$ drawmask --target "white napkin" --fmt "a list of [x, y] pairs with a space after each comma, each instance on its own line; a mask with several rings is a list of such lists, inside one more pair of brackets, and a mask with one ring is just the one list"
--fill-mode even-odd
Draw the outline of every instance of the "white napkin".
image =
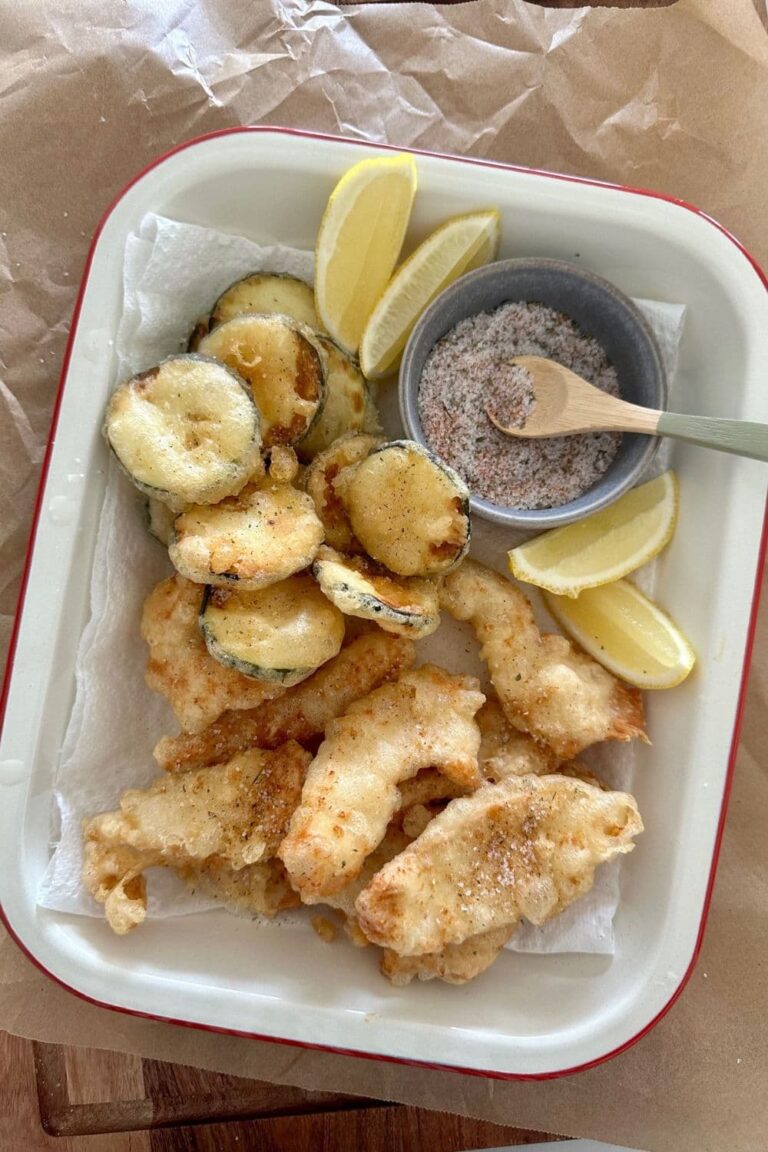
[[[78, 914], [102, 915], [102, 909], [82, 890], [82, 819], [116, 805], [127, 787], [144, 787], [157, 773], [151, 750], [161, 735], [178, 730], [169, 706], [144, 685], [146, 650], [139, 634], [140, 607], [152, 587], [172, 570], [164, 549], [146, 530], [142, 499], [112, 462], [97, 537], [91, 585], [91, 618], [81, 638], [76, 663], [77, 694], [55, 778], [54, 850], [37, 897], [41, 906]], [[243, 238], [149, 214], [126, 244], [124, 271], [124, 309], [116, 340], [120, 380], [184, 348], [193, 323], [228, 285], [252, 271], [286, 272], [312, 282], [312, 254], [281, 246], [265, 247]], [[613, 953], [614, 947], [612, 921], [618, 901], [620, 862], [599, 869], [593, 891], [541, 930], [524, 924], [509, 947], [523, 951]], [[487, 684], [470, 630], [446, 617], [439, 631], [419, 646], [420, 660], [441, 663], [450, 670], [477, 673]], [[215, 906], [203, 896], [190, 896], [172, 872], [155, 868], [148, 873], [149, 913], [154, 917], [177, 915]], [[637, 300], [656, 333], [672, 382], [684, 317], [681, 306]], [[584, 757], [612, 787], [629, 788], [635, 759], [632, 746], [612, 745], [590, 750]], [[473, 524], [473, 556], [505, 572], [507, 551], [520, 537], [477, 519]], [[387, 385], [379, 398], [384, 424], [389, 435], [402, 435], [395, 388]], [[539, 620], [551, 630], [553, 624], [537, 603]], [[302, 919], [286, 915], [282, 922], [301, 925]], [[652, 564], [643, 574], [646, 583], [652, 579]], [[133, 558], [130, 572], [126, 572], [126, 555]], [[657, 456], [656, 471], [665, 465]]]

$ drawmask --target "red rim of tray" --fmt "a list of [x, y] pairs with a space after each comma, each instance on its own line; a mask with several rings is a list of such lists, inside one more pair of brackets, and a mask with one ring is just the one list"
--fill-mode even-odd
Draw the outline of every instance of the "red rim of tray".
[[[698, 960], [710, 907], [725, 824], [745, 704], [747, 683], [755, 635], [762, 576], [768, 542], [768, 500], [765, 509], [738, 699], [720, 813], [698, 934], [688, 967], [667, 1003], [640, 1031], [615, 1048], [587, 1062], [557, 1071], [534, 1073], [511, 1073], [441, 1064], [307, 1042], [165, 1016], [101, 1001], [75, 988], [46, 968], [15, 932], [1, 904], [0, 918], [9, 934], [26, 957], [49, 978], [81, 1000], [103, 1008], [133, 1016], [216, 1033], [385, 1062], [503, 1080], [547, 1080], [586, 1071], [626, 1051], [646, 1035], [666, 1015], [683, 991]], [[694, 213], [719, 231], [745, 256], [768, 291], [768, 279], [753, 255], [718, 221], [688, 202], [650, 190], [510, 164], [334, 136], [330, 134], [264, 125], [223, 129], [185, 141], [149, 163], [117, 195], [102, 216], [91, 241], [75, 305], [58, 386], [35, 505], [32, 524], [0, 700], [0, 736], [3, 729], [18, 636], [46, 481], [75, 337], [96, 246], [107, 220], [125, 195], [150, 172], [176, 154], [211, 139], [238, 134], [269, 133], [436, 157], [463, 164], [537, 175], [560, 181], [615, 190], [669, 202]]]

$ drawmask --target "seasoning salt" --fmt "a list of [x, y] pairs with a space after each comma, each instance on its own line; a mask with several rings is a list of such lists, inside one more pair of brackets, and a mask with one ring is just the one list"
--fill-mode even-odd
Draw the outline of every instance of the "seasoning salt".
[[540, 303], [514, 302], [463, 320], [438, 341], [427, 359], [418, 388], [418, 413], [428, 445], [464, 478], [473, 494], [498, 505], [520, 509], [540, 509], [562, 505], [579, 497], [596, 483], [614, 459], [622, 438], [620, 433], [604, 432], [531, 440], [513, 440], [501, 433], [486, 416], [486, 407], [494, 411], [501, 422], [522, 427], [536, 404], [530, 375], [524, 368], [508, 364], [514, 356], [535, 355], [555, 360], [611, 396], [619, 396], [617, 376], [603, 349], [595, 339], [584, 335], [568, 317]]

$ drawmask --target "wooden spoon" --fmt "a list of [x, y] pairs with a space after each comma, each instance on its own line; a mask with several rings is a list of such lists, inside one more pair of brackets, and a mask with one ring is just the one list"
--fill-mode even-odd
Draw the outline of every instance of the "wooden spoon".
[[503, 434], [524, 438], [538, 438], [606, 430], [669, 436], [703, 446], [768, 462], [768, 425], [729, 419], [685, 415], [646, 408], [613, 397], [603, 392], [570, 370], [548, 359], [536, 356], [519, 356], [507, 363], [525, 368], [532, 378], [535, 403], [523, 426], [504, 426], [490, 409], [486, 409], [489, 419]]

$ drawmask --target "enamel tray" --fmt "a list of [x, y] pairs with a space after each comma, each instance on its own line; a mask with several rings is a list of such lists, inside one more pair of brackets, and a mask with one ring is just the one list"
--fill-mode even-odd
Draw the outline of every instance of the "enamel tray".
[[[635, 790], [647, 830], [624, 864], [614, 957], [504, 954], [486, 975], [461, 989], [432, 982], [395, 990], [379, 976], [373, 954], [340, 944], [331, 948], [309, 932], [259, 927], [219, 911], [146, 924], [128, 938], [116, 939], [103, 921], [40, 910], [34, 898], [49, 852], [51, 778], [73, 701], [75, 648], [87, 619], [88, 586], [107, 456], [100, 432], [104, 404], [115, 374], [113, 347], [120, 311], [124, 242], [147, 210], [271, 242], [312, 248], [327, 195], [343, 170], [380, 147], [300, 132], [237, 128], [188, 143], [151, 165], [116, 199], [94, 238], [74, 315], [38, 505], [23, 601], [4, 693], [5, 718], [0, 747], [0, 897], [6, 926], [33, 961], [72, 992], [100, 1005], [204, 1028], [502, 1077], [547, 1077], [587, 1067], [625, 1049], [654, 1025], [680, 993], [697, 957], [710, 897], [736, 748], [756, 607], [756, 582], [764, 552], [765, 469], [759, 464], [691, 447], [676, 447], [673, 463], [681, 478], [681, 514], [674, 545], [660, 557], [656, 596], [672, 608], [699, 654], [697, 671], [681, 688], [646, 697], [653, 746], [642, 750]], [[689, 206], [641, 191], [478, 161], [419, 153], [419, 188], [409, 242], [416, 242], [449, 215], [494, 204], [503, 211], [503, 256], [548, 256], [577, 260], [633, 296], [686, 303], [688, 310], [677, 389], [681, 410], [768, 422], [768, 298], [762, 274], [749, 256], [719, 225]]]

